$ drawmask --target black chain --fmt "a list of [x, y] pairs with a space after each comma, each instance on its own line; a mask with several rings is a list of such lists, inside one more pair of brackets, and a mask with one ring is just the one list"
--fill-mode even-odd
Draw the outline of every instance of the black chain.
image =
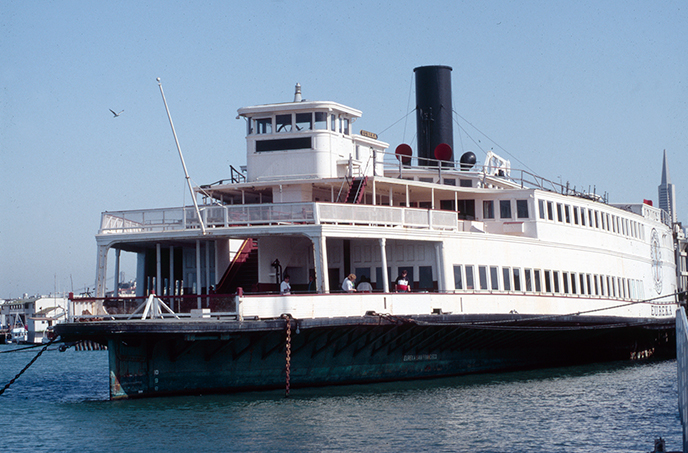
[[56, 341], [57, 337], [48, 342], [30, 362], [0, 391], [0, 396], [31, 366], [54, 341]]

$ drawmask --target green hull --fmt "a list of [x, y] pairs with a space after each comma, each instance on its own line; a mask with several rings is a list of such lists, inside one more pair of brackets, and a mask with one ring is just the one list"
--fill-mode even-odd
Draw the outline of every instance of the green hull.
[[517, 315], [489, 316], [440, 315], [405, 319], [376, 317], [291, 320], [289, 342], [286, 320], [250, 321], [158, 321], [110, 322], [60, 325], [56, 330], [65, 341], [94, 340], [108, 345], [110, 366], [110, 392], [113, 399], [161, 395], [215, 393], [287, 387], [287, 343], [290, 351], [289, 386], [298, 387], [416, 379], [485, 372], [555, 366], [600, 361], [623, 360], [675, 353], [674, 323], [643, 319], [629, 325], [628, 319], [612, 321], [608, 318], [561, 317], [554, 321], [534, 324]]

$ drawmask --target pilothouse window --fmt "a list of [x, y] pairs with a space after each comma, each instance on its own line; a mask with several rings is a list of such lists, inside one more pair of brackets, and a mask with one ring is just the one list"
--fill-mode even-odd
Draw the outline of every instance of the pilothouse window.
[[284, 115], [276, 115], [276, 130], [278, 133], [285, 132], [292, 132], [291, 114], [286, 114]]
[[259, 118], [261, 119], [256, 119], [256, 122], [257, 134], [271, 134], [272, 132], [272, 119], [270, 118]]
[[315, 129], [318, 130], [326, 130], [327, 128], [327, 113], [323, 112], [315, 112]]
[[312, 113], [308, 112], [309, 113], [297, 113], [295, 116], [296, 121], [295, 125], [297, 131], [310, 130], [312, 129]]

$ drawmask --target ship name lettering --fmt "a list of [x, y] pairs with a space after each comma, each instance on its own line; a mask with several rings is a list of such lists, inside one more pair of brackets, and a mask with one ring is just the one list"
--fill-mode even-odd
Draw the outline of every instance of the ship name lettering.
[[433, 360], [437, 360], [437, 354], [422, 354], [418, 355], [404, 355], [403, 360], [404, 362], [411, 361]]
[[652, 305], [651, 308], [651, 315], [654, 316], [669, 316], [673, 313], [671, 313], [671, 309], [669, 305]]

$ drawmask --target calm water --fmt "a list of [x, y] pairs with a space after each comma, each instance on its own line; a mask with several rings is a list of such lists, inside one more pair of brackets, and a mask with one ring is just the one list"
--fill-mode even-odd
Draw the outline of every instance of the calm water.
[[[197, 452], [388, 452], [411, 451], [444, 452], [651, 452], [655, 436], [665, 437], [669, 451], [681, 449], [681, 428], [678, 416], [675, 361], [634, 364], [612, 364], [401, 383], [292, 390], [291, 398], [285, 399], [282, 392], [260, 392], [232, 395], [163, 398], [112, 402], [108, 400], [107, 351], [77, 352], [71, 349], [66, 352], [48, 351], [0, 397], [0, 450], [16, 452]], [[26, 352], [0, 353], [0, 387], [4, 387], [39, 351], [35, 349]], [[14, 348], [9, 345], [0, 345], [0, 352]]]

